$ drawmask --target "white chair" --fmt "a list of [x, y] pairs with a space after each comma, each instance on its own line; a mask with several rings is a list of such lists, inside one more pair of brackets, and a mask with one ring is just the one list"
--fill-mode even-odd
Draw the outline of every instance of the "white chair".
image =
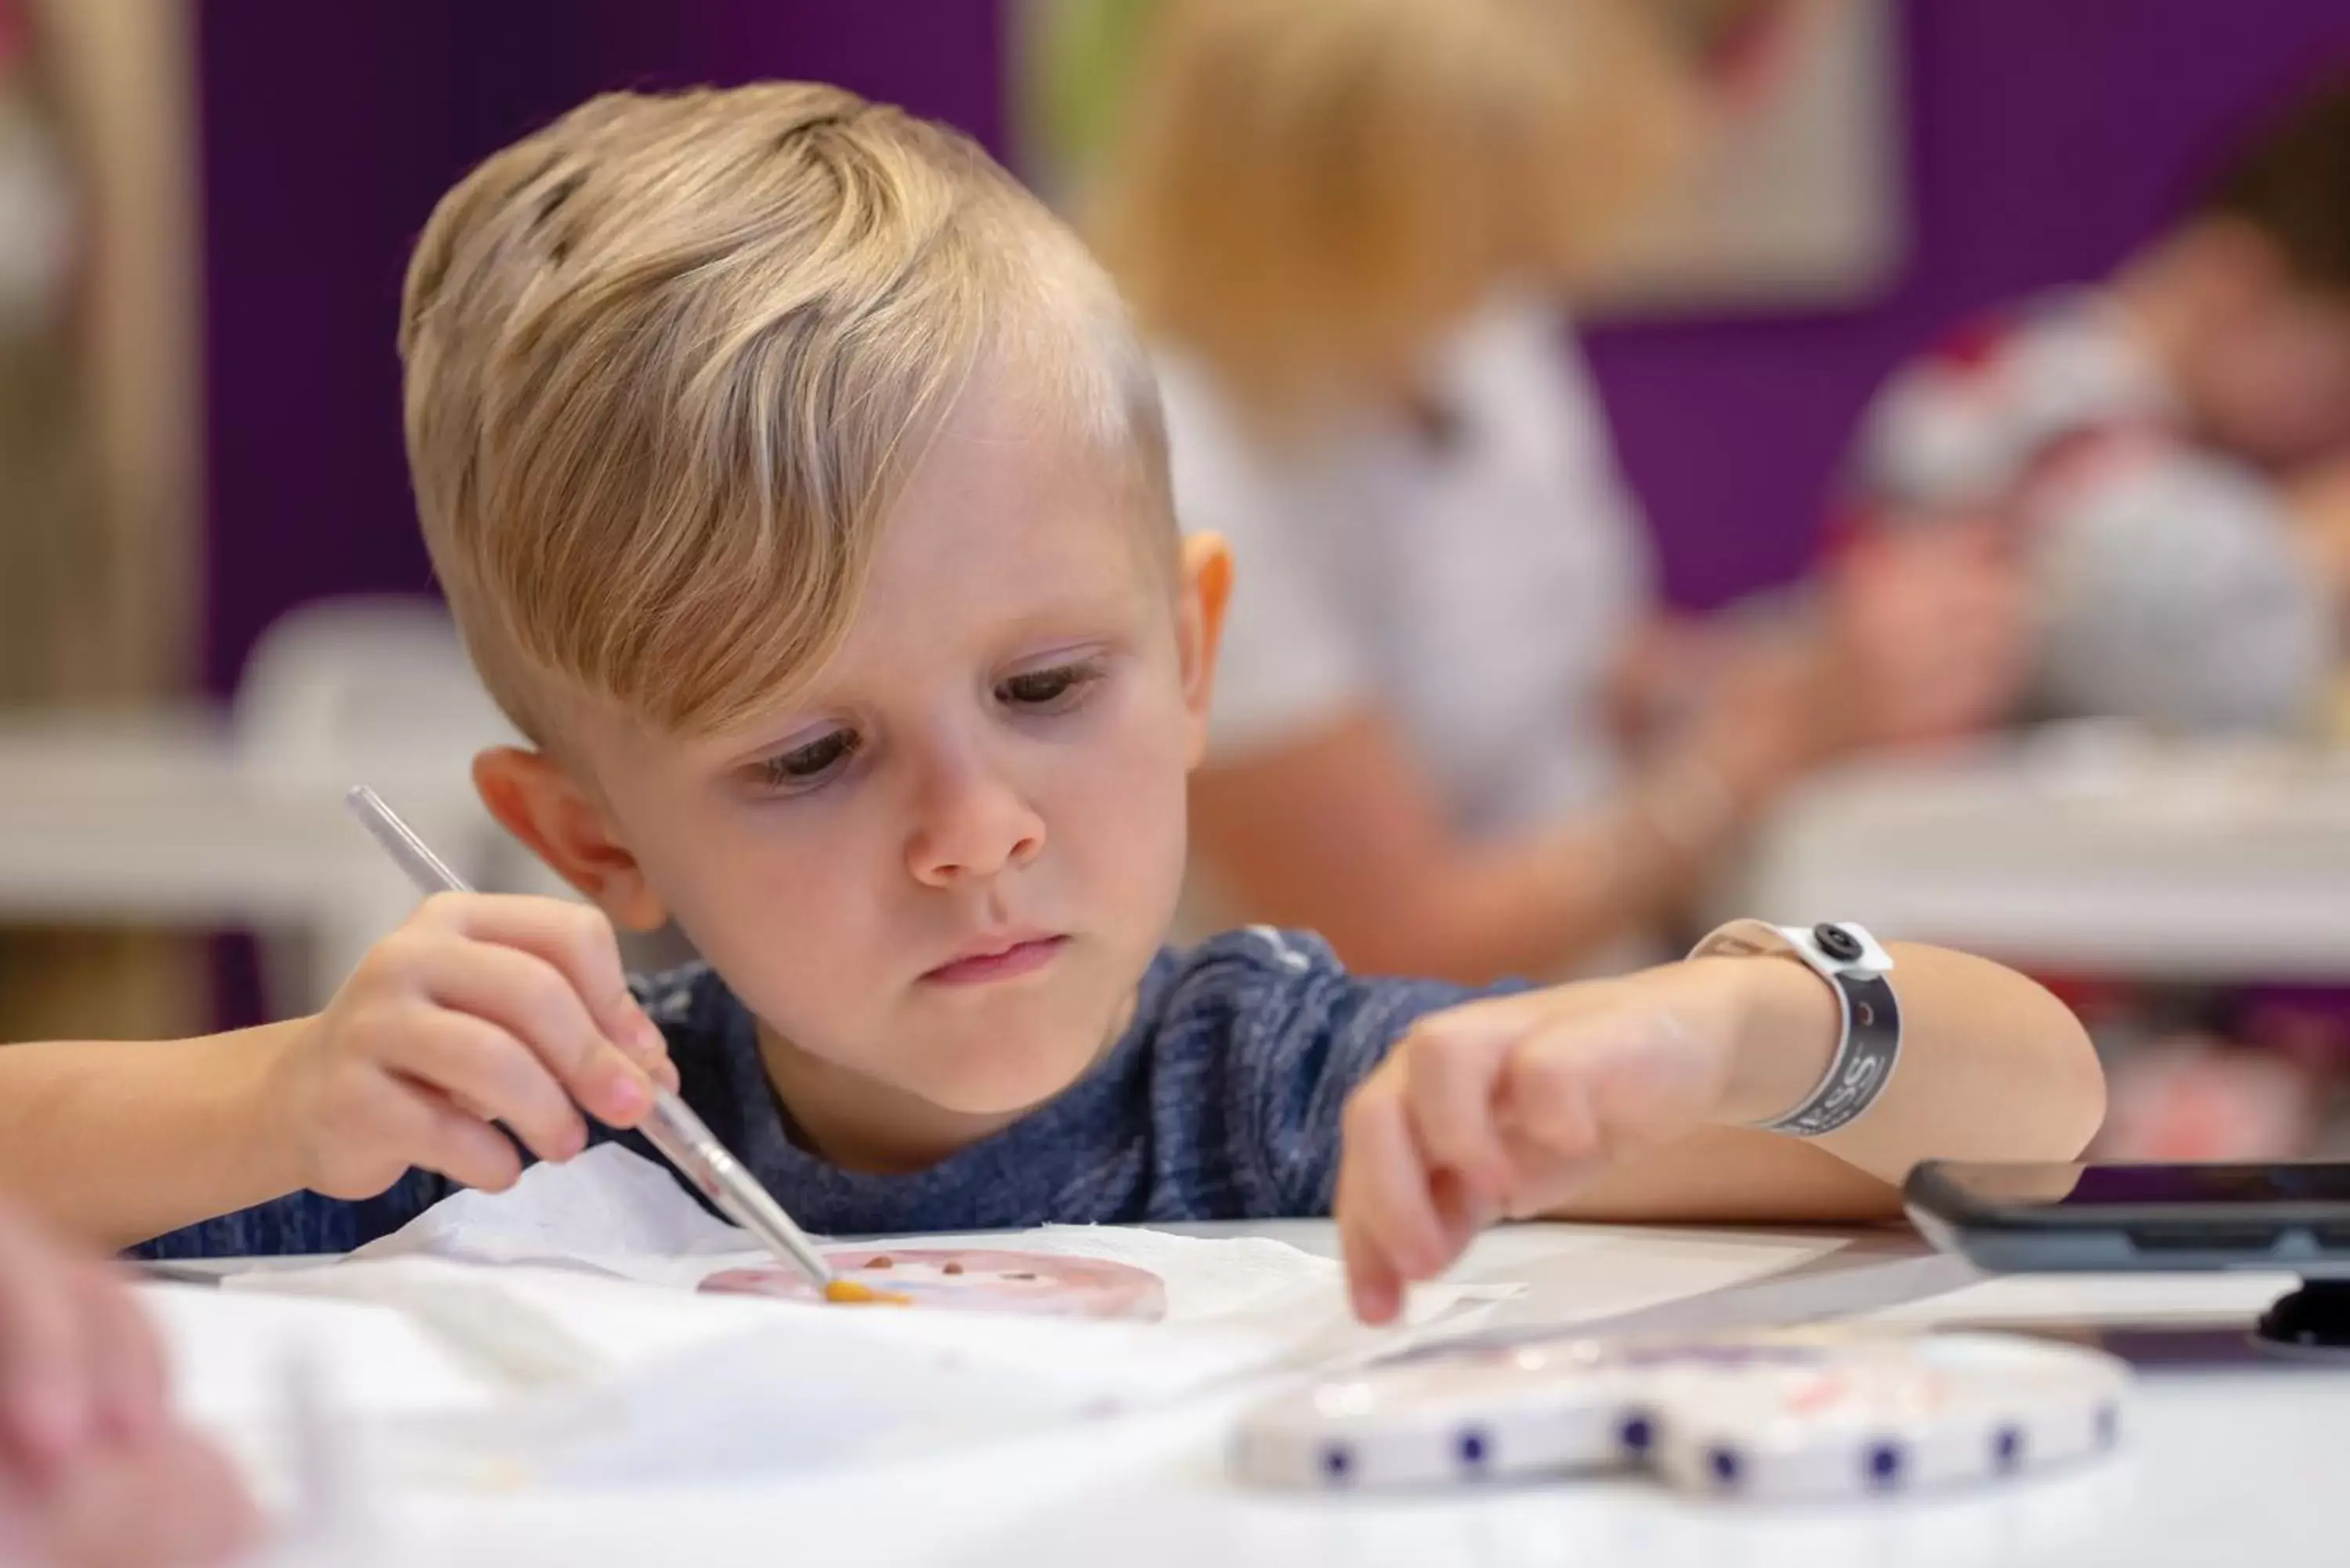
[[[295, 610], [267, 630], [252, 656], [229, 712], [207, 707], [123, 713], [38, 715], [0, 722], [0, 920], [251, 929], [261, 932], [272, 1015], [310, 1011], [326, 1002], [366, 950], [411, 912], [419, 895], [344, 809], [343, 795], [353, 783], [372, 784], [463, 877], [484, 889], [570, 896], [564, 885], [496, 826], [473, 792], [469, 764], [478, 749], [514, 739], [514, 732], [475, 678], [445, 611], [421, 597], [317, 601]], [[677, 958], [676, 945], [629, 942], [629, 956], [647, 967]]]
[[461, 776], [476, 749], [515, 738], [512, 727], [475, 677], [452, 621], [441, 606], [421, 597], [330, 597], [289, 611], [265, 632], [244, 667], [232, 708], [238, 749], [258, 767], [302, 778], [358, 769], [407, 776], [452, 768]]
[[[353, 597], [317, 600], [290, 611], [266, 629], [246, 662], [232, 706], [231, 732], [239, 766], [256, 795], [315, 809], [360, 782], [374, 785], [459, 874], [481, 888], [544, 889], [479, 803], [470, 784], [470, 763], [478, 750], [516, 739], [513, 728], [476, 678], [447, 611], [424, 597]], [[370, 946], [411, 909], [418, 895], [406, 883], [363, 857], [324, 892], [317, 917], [299, 931], [272, 932], [264, 944], [265, 981], [274, 1012], [317, 1007]], [[372, 854], [353, 821], [350, 846]]]
[[[302, 606], [272, 624], [247, 661], [234, 701], [233, 727], [240, 760], [263, 792], [296, 793], [307, 802], [336, 799], [355, 782], [373, 784], [460, 876], [482, 889], [574, 898], [576, 894], [490, 818], [471, 784], [471, 761], [484, 747], [517, 742], [518, 734], [479, 681], [451, 618], [436, 602], [413, 597], [343, 597]], [[324, 1002], [366, 950], [413, 909], [415, 891], [370, 863], [356, 869], [298, 942], [277, 939], [265, 944], [265, 980], [274, 1010], [311, 1009]], [[679, 938], [624, 938], [624, 953], [633, 963], [654, 968], [691, 956]]]

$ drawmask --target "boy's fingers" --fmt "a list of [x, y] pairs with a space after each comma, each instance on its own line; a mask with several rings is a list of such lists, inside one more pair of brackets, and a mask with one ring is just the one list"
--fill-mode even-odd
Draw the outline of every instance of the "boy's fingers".
[[1471, 1189], [1452, 1172], [1440, 1169], [1431, 1176], [1431, 1190], [1449, 1256], [1458, 1257], [1482, 1230], [1498, 1217], [1498, 1206], [1506, 1189], [1487, 1194]]
[[399, 1128], [400, 1147], [415, 1151], [411, 1162], [472, 1189], [495, 1192], [509, 1189], [521, 1176], [521, 1160], [507, 1139], [489, 1124], [462, 1111], [430, 1086], [418, 1082], [394, 1080], [400, 1097], [393, 1117]]
[[1451, 1260], [1430, 1190], [1429, 1175], [1404, 1111], [1397, 1073], [1382, 1068], [1364, 1083], [1347, 1106], [1345, 1117], [1342, 1173], [1354, 1178], [1350, 1197], [1355, 1216], [1400, 1272], [1410, 1278], [1433, 1277]]
[[1369, 1324], [1382, 1325], [1393, 1321], [1400, 1313], [1405, 1282], [1368, 1238], [1357, 1235], [1344, 1242], [1344, 1254], [1350, 1298], [1358, 1319]]
[[1404, 1104], [1419, 1145], [1431, 1166], [1455, 1172], [1472, 1190], [1496, 1199], [1508, 1189], [1512, 1173], [1494, 1123], [1494, 1102], [1515, 1034], [1503, 1027], [1476, 1027], [1444, 1032], [1440, 1020], [1411, 1035], [1395, 1054], [1404, 1066]]
[[[643, 1033], [634, 1044], [624, 1045], [629, 1054], [660, 1087], [674, 1093], [680, 1089], [681, 1082], [677, 1066], [669, 1053], [666, 1038], [658, 1025], [639, 1011], [639, 1015], [644, 1018]], [[636, 1005], [631, 996], [629, 1005]]]
[[24, 1222], [0, 1217], [0, 1460], [40, 1486], [55, 1480], [66, 1461], [88, 1439], [93, 1418], [86, 1383], [88, 1356], [83, 1342], [83, 1318], [67, 1264], [46, 1239]]
[[599, 1031], [570, 979], [558, 968], [533, 952], [486, 940], [432, 947], [421, 978], [431, 999], [446, 1008], [488, 1021], [522, 1043], [583, 1108], [613, 1127], [633, 1127], [650, 1106], [651, 1085], [643, 1070]]
[[568, 979], [600, 1033], [666, 1088], [677, 1087], [664, 1036], [636, 1002], [629, 987], [616, 934], [608, 919], [598, 909], [549, 898], [511, 896], [475, 896], [464, 914], [468, 934], [526, 950], [556, 968]]
[[541, 1158], [559, 1162], [577, 1155], [587, 1145], [588, 1130], [571, 1099], [538, 1056], [505, 1029], [473, 1013], [442, 1010], [429, 1014], [404, 1032], [390, 1066], [437, 1090], [470, 1114], [504, 1122]]
[[1375, 1326], [1392, 1321], [1400, 1312], [1405, 1283], [1367, 1218], [1359, 1192], [1362, 1182], [1357, 1158], [1344, 1155], [1334, 1208], [1350, 1301], [1357, 1318]]

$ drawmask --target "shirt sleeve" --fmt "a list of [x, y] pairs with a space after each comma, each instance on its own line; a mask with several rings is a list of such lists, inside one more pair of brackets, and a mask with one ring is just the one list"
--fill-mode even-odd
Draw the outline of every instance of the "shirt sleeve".
[[1438, 981], [1356, 976], [1346, 971], [1325, 942], [1310, 935], [1253, 927], [1219, 940], [1250, 972], [1234, 1021], [1235, 1088], [1243, 1103], [1235, 1108], [1239, 1147], [1260, 1166], [1251, 1188], [1270, 1195], [1273, 1212], [1260, 1217], [1321, 1217], [1331, 1212], [1338, 1170], [1342, 1116], [1348, 1098], [1420, 1017], [1482, 996], [1526, 990], [1514, 981], [1484, 992]]
[[1220, 535], [1232, 550], [1235, 576], [1223, 626], [1211, 729], [1211, 752], [1221, 761], [1280, 745], [1335, 722], [1365, 701], [1368, 682], [1326, 581], [1315, 569], [1291, 508], [1296, 504], [1204, 369], [1172, 358], [1160, 367], [1175, 504], [1185, 533]]
[[2303, 567], [2272, 490], [2249, 472], [2189, 451], [2170, 449], [2103, 467], [2035, 507], [2035, 561], [2043, 639], [2040, 699], [2056, 715], [2116, 715], [2192, 732], [2293, 729], [2311, 714], [2331, 666], [2334, 632], [2322, 588]]
[[307, 1190], [183, 1228], [129, 1250], [129, 1256], [155, 1261], [343, 1253], [400, 1229], [455, 1189], [445, 1178], [413, 1168], [387, 1191], [372, 1199], [347, 1202]]

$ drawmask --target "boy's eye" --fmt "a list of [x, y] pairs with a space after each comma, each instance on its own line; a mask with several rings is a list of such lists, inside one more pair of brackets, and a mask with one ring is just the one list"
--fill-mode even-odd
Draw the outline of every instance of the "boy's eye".
[[856, 732], [837, 729], [813, 742], [765, 759], [758, 765], [764, 783], [778, 790], [804, 787], [823, 778], [854, 755], [860, 744]]
[[999, 700], [1014, 706], [1033, 709], [1051, 709], [1066, 706], [1098, 677], [1098, 671], [1086, 665], [1071, 665], [1023, 673], [1004, 680], [996, 687]]

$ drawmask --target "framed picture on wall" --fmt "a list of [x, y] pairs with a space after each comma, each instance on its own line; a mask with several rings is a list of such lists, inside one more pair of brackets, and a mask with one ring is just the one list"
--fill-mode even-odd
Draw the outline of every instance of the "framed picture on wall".
[[[1637, 12], [1654, 20], [1692, 84], [1703, 129], [1682, 176], [1623, 240], [1616, 263], [1587, 295], [1586, 312], [1604, 316], [1784, 311], [1865, 305], [1890, 285], [1908, 250], [1897, 0], [1637, 0]], [[1156, 7], [1183, 0], [1013, 0], [1011, 51], [1015, 152], [1024, 179], [1065, 208], [1078, 197], [1095, 157], [1118, 130], [1119, 109]]]
[[1890, 285], [1906, 254], [1905, 134], [1895, 9], [1890, 0], [1641, 0], [1664, 23], [1672, 46], [1699, 83], [1709, 125], [1688, 171], [1626, 238], [1615, 268], [1589, 306], [1608, 312], [1776, 310], [1867, 303]]

